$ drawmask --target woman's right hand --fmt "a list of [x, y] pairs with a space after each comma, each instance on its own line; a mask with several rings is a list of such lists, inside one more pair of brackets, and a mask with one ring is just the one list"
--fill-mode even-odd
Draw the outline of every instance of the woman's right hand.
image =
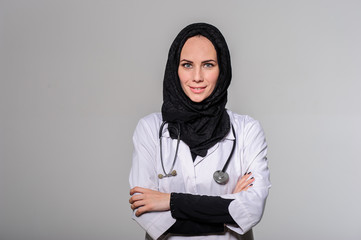
[[150, 189], [138, 187], [135, 187], [130, 190], [130, 195], [133, 195], [132, 196], [129, 200], [130, 205], [131, 203], [131, 209], [133, 210], [137, 209], [138, 210], [134, 213], [137, 217], [143, 214], [143, 213], [155, 211], [165, 211], [170, 210], [170, 193], [165, 193], [157, 191]]
[[242, 191], [246, 191], [248, 189], [253, 186], [254, 177], [250, 178], [248, 177], [250, 177], [252, 173], [250, 172], [248, 172], [239, 180], [238, 181], [234, 190], [233, 189], [233, 194], [236, 193], [238, 193]]

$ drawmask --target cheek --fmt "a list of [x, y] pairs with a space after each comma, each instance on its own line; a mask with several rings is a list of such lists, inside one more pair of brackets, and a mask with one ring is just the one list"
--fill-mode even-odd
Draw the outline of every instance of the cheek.
[[185, 85], [186, 81], [186, 76], [185, 72], [179, 69], [178, 71], [178, 75], [180, 80], [181, 88], [182, 88], [185, 93], [186, 91], [186, 87], [185, 89], [186, 83]]
[[180, 82], [182, 86], [188, 81], [189, 77], [186, 71], [180, 70], [179, 68], [178, 73], [178, 74], [180, 81]]
[[213, 71], [209, 73], [208, 79], [209, 83], [213, 84], [215, 85], [218, 79], [219, 75], [219, 70], [215, 71]]

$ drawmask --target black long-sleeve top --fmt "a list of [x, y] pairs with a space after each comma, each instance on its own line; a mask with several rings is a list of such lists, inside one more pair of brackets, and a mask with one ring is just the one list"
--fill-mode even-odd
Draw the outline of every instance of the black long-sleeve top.
[[193, 235], [215, 233], [220, 233], [224, 232], [224, 223], [235, 223], [228, 210], [229, 205], [233, 199], [226, 199], [216, 196], [195, 195], [180, 193], [171, 193], [170, 204], [171, 216], [177, 220], [168, 231], [168, 233], [177, 234], [186, 234]]

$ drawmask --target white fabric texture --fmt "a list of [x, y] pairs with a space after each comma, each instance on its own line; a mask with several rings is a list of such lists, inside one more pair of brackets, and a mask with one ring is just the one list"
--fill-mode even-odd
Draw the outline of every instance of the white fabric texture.
[[[267, 158], [267, 146], [262, 128], [259, 122], [246, 115], [239, 115], [227, 110], [236, 135], [236, 148], [227, 169], [229, 176], [229, 182], [224, 185], [217, 184], [213, 179], [213, 173], [217, 170], [221, 170], [227, 160], [232, 148], [234, 136], [232, 131], [221, 141], [208, 150], [207, 154], [204, 158], [198, 156], [193, 163], [189, 148], [184, 142], [180, 141], [178, 153], [174, 168], [177, 172], [177, 176], [159, 179], [157, 174], [164, 174], [160, 158], [159, 130], [162, 123], [161, 113], [154, 113], [140, 119], [133, 136], [134, 149], [132, 166], [129, 179], [131, 188], [138, 186], [168, 193], [172, 192], [196, 194], [200, 195], [219, 196], [230, 199], [235, 199], [229, 206], [229, 213], [238, 225], [227, 225], [225, 234], [207, 235], [206, 239], [242, 239], [242, 236], [261, 220], [269, 190], [271, 186]], [[133, 218], [147, 233], [152, 239], [165, 239], [169, 240], [184, 239], [205, 239], [205, 235], [190, 237], [169, 235], [163, 235], [175, 222], [169, 211], [146, 213], [137, 218], [133, 212]], [[165, 170], [169, 171], [173, 163], [177, 143], [177, 139], [170, 139], [166, 124], [162, 136], [162, 151]], [[238, 180], [247, 172], [251, 172], [255, 180], [252, 187], [247, 190], [236, 194], [231, 194]]]

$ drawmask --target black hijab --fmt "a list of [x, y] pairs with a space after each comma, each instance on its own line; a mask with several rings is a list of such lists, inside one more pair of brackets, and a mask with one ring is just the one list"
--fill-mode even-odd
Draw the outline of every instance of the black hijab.
[[[164, 76], [163, 89], [163, 98], [162, 113], [163, 121], [167, 121], [169, 125], [168, 129], [170, 133], [171, 138], [177, 139], [177, 132], [171, 129], [178, 128], [178, 122], [180, 126], [180, 137], [190, 148], [194, 160], [197, 155], [204, 157], [207, 153], [207, 150], [213, 146], [227, 135], [230, 130], [230, 120], [225, 108], [227, 100], [227, 90], [231, 80], [231, 67], [230, 54], [225, 39], [219, 30], [215, 27], [209, 24], [203, 23], [194, 23], [186, 27], [177, 35], [170, 48]], [[219, 76], [215, 88], [209, 97], [198, 103], [191, 100], [184, 92], [181, 86], [178, 74], [178, 69], [181, 51], [187, 39], [197, 35], [202, 35], [211, 41], [216, 50], [219, 69]]]

